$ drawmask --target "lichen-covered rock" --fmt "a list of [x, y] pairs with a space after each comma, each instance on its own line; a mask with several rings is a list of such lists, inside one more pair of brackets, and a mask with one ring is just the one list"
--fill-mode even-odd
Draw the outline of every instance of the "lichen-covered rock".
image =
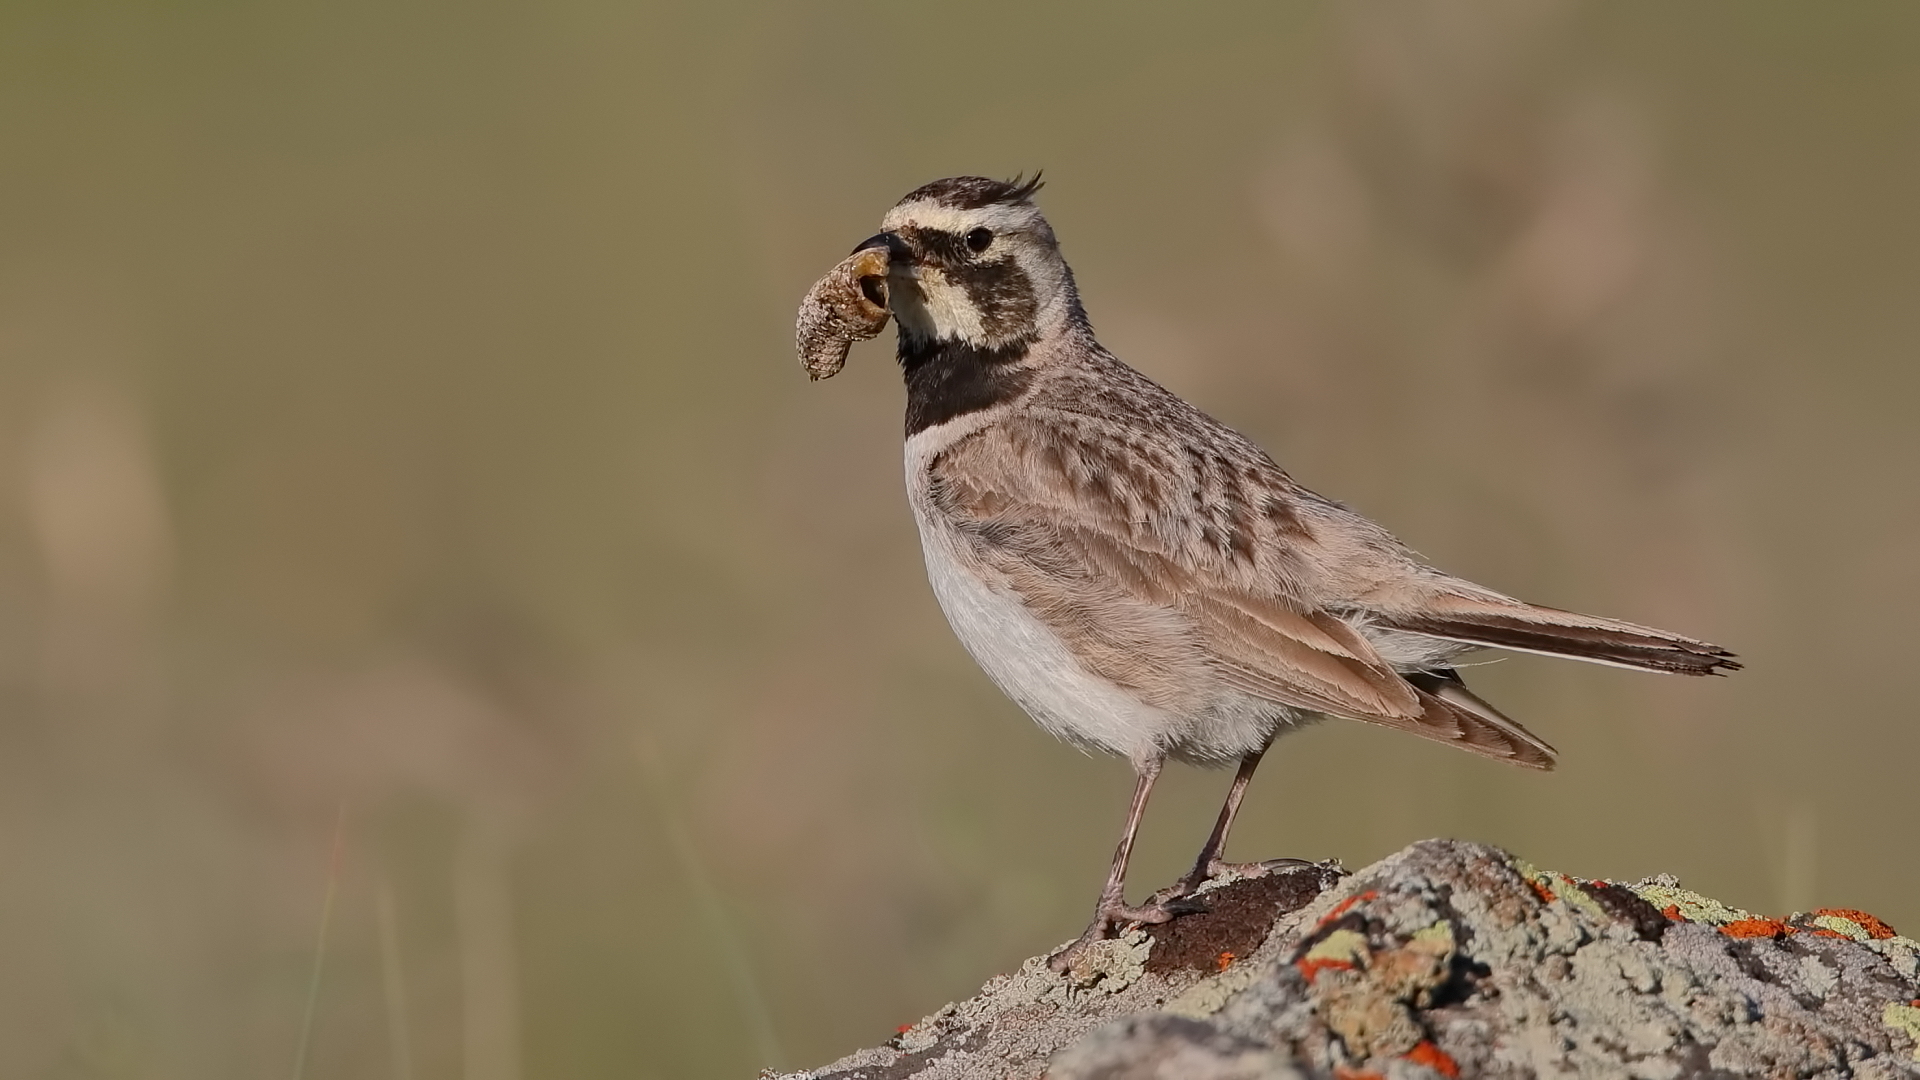
[[[1107, 941], [1076, 965], [1076, 976], [1055, 975], [1041, 956], [1028, 960], [1015, 972], [990, 979], [975, 998], [946, 1006], [880, 1047], [864, 1050], [813, 1073], [793, 1074], [782, 1080], [954, 1080], [978, 1077], [1039, 1077], [1059, 1051], [1108, 1022], [1146, 1013], [1189, 1018], [1202, 1025], [1281, 957], [1286, 937], [1277, 930], [1342, 876], [1336, 867], [1305, 867], [1220, 887], [1206, 893], [1209, 910]], [[1087, 1075], [1153, 1077], [1155, 1072], [1114, 1073], [1102, 1070], [1115, 1052], [1133, 1056], [1133, 1048], [1110, 1052], [1095, 1044], [1082, 1059]], [[1167, 1048], [1168, 1067], [1186, 1067], [1216, 1048], [1198, 1039]]]
[[1165, 1013], [1147, 1013], [1120, 1020], [1098, 1031], [1098, 1037], [1083, 1039], [1054, 1057], [1048, 1076], [1067, 1075], [1114, 1080], [1308, 1080], [1309, 1075], [1289, 1065], [1285, 1055], [1256, 1041], [1232, 1035], [1202, 1021]]
[[1919, 997], [1914, 944], [1864, 914], [1823, 912], [1784, 921], [1763, 920], [1687, 892], [1666, 878], [1629, 886], [1534, 871], [1493, 848], [1428, 841], [1365, 870], [1301, 914], [1282, 963], [1211, 1018], [1222, 1031], [1284, 1047], [1307, 1066], [1392, 1075], [1409, 1063], [1449, 1076], [1919, 1076], [1913, 1038], [1885, 1021], [1887, 1006]]
[[1538, 871], [1493, 848], [1429, 840], [1342, 880], [1336, 871], [1313, 868], [1220, 885], [1203, 894], [1209, 911], [1129, 934], [1076, 980], [1051, 974], [1040, 957], [989, 983], [974, 999], [948, 1006], [891, 1042], [794, 1080], [996, 1077], [1102, 1080], [1409, 1077], [1920, 1077], [1920, 946], [1864, 912], [1828, 908], [1777, 921], [1687, 892], [1667, 877], [1627, 885]]

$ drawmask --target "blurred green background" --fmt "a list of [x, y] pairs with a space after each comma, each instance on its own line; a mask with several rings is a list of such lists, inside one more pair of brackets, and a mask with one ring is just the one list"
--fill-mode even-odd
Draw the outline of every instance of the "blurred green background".
[[[1047, 740], [970, 665], [930, 599], [899, 477], [901, 395], [888, 340], [859, 347], [841, 379], [810, 387], [791, 354], [796, 301], [907, 189], [942, 175], [1047, 169], [1050, 213], [1104, 340], [1130, 362], [1259, 440], [1299, 477], [1380, 519], [1442, 566], [1533, 599], [1675, 628], [1735, 647], [1751, 668], [1726, 682], [1665, 679], [1523, 657], [1476, 671], [1476, 685], [1563, 750], [1560, 772], [1533, 776], [1389, 733], [1331, 724], [1283, 742], [1254, 786], [1235, 852], [1370, 860], [1432, 834], [1498, 842], [1547, 867], [1630, 879], [1661, 871], [1755, 911], [1851, 905], [1920, 931], [1912, 664], [1920, 526], [1920, 6], [1904, 3], [1052, 4], [704, 4], [13, 0], [0, 6], [0, 1076], [42, 1078], [291, 1076], [331, 891], [306, 1077], [717, 1077], [816, 1064], [872, 1042], [1081, 928], [1118, 829], [1130, 776]], [[1139, 894], [1185, 868], [1227, 779], [1179, 770], [1155, 797], [1133, 881]]]

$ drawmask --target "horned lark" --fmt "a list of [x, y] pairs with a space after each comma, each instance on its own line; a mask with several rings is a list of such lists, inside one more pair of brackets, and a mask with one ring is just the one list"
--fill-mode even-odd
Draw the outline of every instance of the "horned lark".
[[[1452, 665], [1464, 652], [1489, 647], [1683, 675], [1720, 674], [1740, 667], [1725, 648], [1658, 629], [1528, 604], [1429, 566], [1379, 525], [1297, 483], [1258, 447], [1120, 361], [1098, 343], [1052, 229], [1032, 200], [1040, 183], [957, 176], [913, 190], [885, 215], [881, 229], [815, 287], [801, 309], [797, 345], [814, 379], [837, 372], [853, 340], [878, 335], [890, 315], [898, 324], [897, 357], [906, 381], [906, 482], [934, 594], [960, 641], [993, 681], [1050, 733], [1079, 746], [1126, 758], [1138, 775], [1124, 829], [1090, 927], [1053, 961], [1063, 970], [1080, 950], [1124, 924], [1162, 922], [1184, 910], [1180, 900], [1227, 866], [1220, 860], [1247, 782], [1275, 735], [1326, 716], [1386, 726], [1518, 765], [1549, 770], [1555, 750], [1469, 690]], [[1189, 875], [1139, 907], [1125, 904], [1124, 880], [1133, 839], [1154, 781], [1168, 758], [1204, 766], [1239, 765], [1221, 812]]]

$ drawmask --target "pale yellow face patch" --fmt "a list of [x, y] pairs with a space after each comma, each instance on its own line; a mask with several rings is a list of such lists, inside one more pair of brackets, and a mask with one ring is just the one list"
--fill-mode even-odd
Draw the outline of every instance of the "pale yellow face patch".
[[937, 268], [906, 266], [895, 264], [889, 276], [894, 312], [903, 328], [915, 337], [954, 339], [975, 342], [984, 341], [986, 337], [981, 314], [962, 287]]

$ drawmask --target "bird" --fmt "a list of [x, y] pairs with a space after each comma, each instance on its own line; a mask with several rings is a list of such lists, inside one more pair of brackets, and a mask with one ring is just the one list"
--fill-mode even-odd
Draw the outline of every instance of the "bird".
[[[1346, 719], [1395, 729], [1521, 767], [1551, 770], [1556, 750], [1465, 686], [1459, 657], [1487, 648], [1689, 676], [1721, 675], [1742, 667], [1727, 648], [1660, 629], [1527, 603], [1433, 567], [1380, 525], [1297, 482], [1256, 444], [1127, 365], [1099, 343], [1055, 234], [1035, 201], [1041, 178], [945, 177], [912, 190], [885, 213], [880, 226], [803, 304], [797, 344], [815, 379], [836, 373], [853, 338], [876, 336], [891, 315], [905, 387], [905, 480], [932, 590], [956, 637], [988, 677], [1046, 731], [1079, 748], [1124, 758], [1136, 775], [1122, 835], [1086, 931], [1049, 959], [1056, 972], [1127, 924], [1158, 924], [1195, 909], [1202, 885], [1239, 868], [1223, 860], [1229, 834], [1253, 773], [1275, 737], [1320, 719]], [[1237, 770], [1191, 872], [1137, 906], [1126, 903], [1126, 875], [1136, 831], [1166, 761]]]

